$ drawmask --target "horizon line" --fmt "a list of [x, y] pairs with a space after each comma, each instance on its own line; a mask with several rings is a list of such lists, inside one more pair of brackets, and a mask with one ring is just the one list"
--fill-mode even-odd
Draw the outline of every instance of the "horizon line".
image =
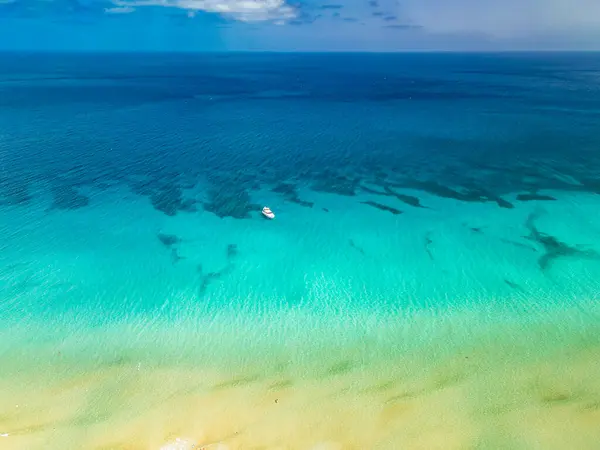
[[152, 50], [144, 49], [140, 50], [126, 49], [102, 49], [96, 50], [74, 49], [0, 49], [0, 54], [262, 54], [366, 54], [486, 54], [519, 54], [554, 53], [582, 53], [589, 54], [600, 53], [600, 49], [583, 49], [579, 50], [571, 49], [496, 49], [484, 50], [454, 49], [421, 49], [387, 50], [383, 51], [371, 50]]

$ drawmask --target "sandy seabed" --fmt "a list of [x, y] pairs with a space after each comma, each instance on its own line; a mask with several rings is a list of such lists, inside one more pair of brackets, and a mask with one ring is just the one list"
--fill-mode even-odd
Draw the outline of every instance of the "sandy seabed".
[[[155, 326], [143, 329], [131, 323], [71, 332], [65, 341], [65, 328], [46, 331], [39, 325], [40, 340], [11, 354], [4, 351], [5, 363], [0, 370], [0, 435], [0, 448], [8, 450], [61, 449], [320, 449], [597, 449], [600, 438], [600, 329], [594, 304], [568, 310], [538, 312], [537, 319], [527, 315], [481, 315], [471, 312], [437, 315], [396, 318], [317, 318], [310, 314], [283, 316], [258, 338], [257, 320], [221, 318], [202, 333], [197, 326]], [[26, 328], [15, 326], [10, 338], [17, 339]], [[180, 349], [182, 340], [205, 343]]]

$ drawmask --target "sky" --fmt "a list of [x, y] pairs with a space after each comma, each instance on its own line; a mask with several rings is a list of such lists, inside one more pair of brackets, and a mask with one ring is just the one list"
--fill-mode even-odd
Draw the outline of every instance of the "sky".
[[0, 0], [0, 50], [55, 51], [483, 51], [522, 50], [600, 50], [600, 0]]

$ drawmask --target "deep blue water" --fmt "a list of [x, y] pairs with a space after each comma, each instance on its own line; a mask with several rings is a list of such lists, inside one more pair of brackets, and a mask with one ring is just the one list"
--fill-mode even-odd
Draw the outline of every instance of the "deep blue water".
[[29, 198], [28, 183], [33, 177], [44, 180], [55, 194], [57, 208], [81, 207], [86, 201], [75, 193], [79, 186], [111, 180], [129, 184], [140, 193], [153, 197], [155, 206], [169, 215], [193, 206], [181, 196], [181, 185], [192, 183], [198, 174], [207, 175], [215, 188], [212, 200], [204, 206], [223, 216], [244, 217], [251, 208], [244, 191], [259, 183], [291, 182], [282, 195], [294, 196], [293, 183], [307, 182], [313, 189], [353, 196], [362, 180], [385, 186], [388, 182], [463, 201], [496, 201], [508, 192], [526, 193], [541, 189], [600, 191], [598, 122], [600, 99], [600, 54], [360, 54], [354, 55], [320, 54], [113, 55], [99, 54], [76, 55], [59, 54], [25, 55], [1, 54], [0, 108], [2, 139], [2, 197], [8, 203], [26, 202]]

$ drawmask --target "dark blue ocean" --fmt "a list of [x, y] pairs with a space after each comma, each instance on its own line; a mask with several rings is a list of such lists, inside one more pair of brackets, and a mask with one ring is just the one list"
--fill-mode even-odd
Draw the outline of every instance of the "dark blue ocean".
[[[402, 54], [5, 54], [0, 54], [0, 436], [1, 449], [383, 449], [564, 448], [596, 449], [600, 416], [600, 241], [600, 53]], [[264, 205], [274, 210], [273, 221], [260, 215]]]

